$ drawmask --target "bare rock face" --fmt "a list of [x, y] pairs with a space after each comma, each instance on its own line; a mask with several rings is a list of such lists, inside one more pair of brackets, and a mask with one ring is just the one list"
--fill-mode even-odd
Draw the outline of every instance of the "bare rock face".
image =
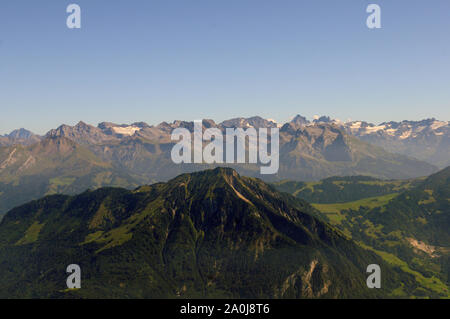
[[87, 124], [83, 122], [79, 122], [78, 124], [74, 126], [62, 125], [56, 129], [50, 131], [45, 135], [48, 137], [64, 137], [70, 139], [79, 144], [83, 145], [96, 144], [106, 142], [111, 142], [117, 139], [113, 136], [108, 135], [99, 128]]

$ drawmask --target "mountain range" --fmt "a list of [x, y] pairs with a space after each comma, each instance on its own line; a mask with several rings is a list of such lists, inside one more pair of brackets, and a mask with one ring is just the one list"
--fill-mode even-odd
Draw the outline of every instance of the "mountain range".
[[442, 168], [446, 167], [450, 165], [450, 127], [449, 122], [440, 121], [433, 119], [429, 119], [421, 121], [388, 122], [377, 125], [370, 124], [363, 122], [356, 122], [346, 123], [344, 127], [346, 131], [362, 140], [382, 147], [388, 151], [416, 157], [418, 159], [423, 160]]
[[[177, 165], [172, 162], [170, 152], [174, 144], [171, 140], [171, 132], [177, 128], [186, 128], [193, 132], [194, 122], [176, 121], [171, 124], [164, 122], [156, 126], [151, 126], [143, 122], [121, 125], [106, 122], [100, 123], [97, 127], [81, 122], [74, 126], [62, 125], [56, 129], [51, 130], [44, 136], [39, 136], [24, 129], [15, 130], [11, 134], [0, 137], [0, 208], [0, 215], [13, 207], [48, 194], [59, 193], [74, 194], [89, 188], [93, 189], [104, 186], [114, 186], [130, 188], [140, 185], [169, 180], [180, 174], [214, 167], [214, 165], [192, 164]], [[240, 174], [263, 178], [269, 182], [288, 178], [292, 180], [316, 180], [332, 176], [365, 175], [381, 178], [408, 178], [428, 175], [438, 170], [436, 166], [401, 154], [395, 154], [352, 135], [343, 127], [325, 116], [311, 122], [299, 115], [290, 122], [283, 125], [260, 117], [230, 119], [218, 124], [211, 120], [203, 120], [203, 129], [218, 128], [223, 132], [228, 128], [280, 128], [280, 169], [277, 175], [259, 175], [259, 166], [252, 164], [232, 165]], [[441, 144], [449, 137], [444, 125], [438, 125], [433, 121], [428, 121], [430, 131], [434, 127], [437, 138], [442, 139]], [[441, 149], [442, 154], [446, 154], [447, 149]]]
[[[226, 128], [241, 128], [282, 127], [287, 125], [296, 130], [303, 128], [324, 125], [336, 127], [348, 134], [368, 143], [384, 148], [388, 152], [401, 154], [428, 162], [441, 168], [450, 165], [450, 122], [440, 121], [433, 118], [419, 121], [385, 122], [377, 125], [363, 121], [351, 121], [343, 122], [326, 116], [318, 117], [311, 121], [301, 115], [297, 115], [288, 123], [280, 124], [273, 120], [258, 117], [230, 119], [217, 124], [212, 120], [203, 120], [205, 128], [216, 127], [222, 130]], [[177, 121], [170, 124], [165, 121], [155, 126], [141, 122], [130, 124], [117, 124], [104, 122], [95, 127], [82, 122], [74, 126], [62, 125], [56, 129], [51, 130], [44, 136], [39, 136], [25, 129], [16, 130], [5, 136], [0, 136], [0, 146], [8, 146], [16, 144], [29, 145], [37, 142], [44, 137], [55, 136], [64, 136], [80, 144], [96, 144], [116, 142], [130, 137], [139, 137], [147, 139], [153, 142], [170, 142], [170, 134], [173, 129], [180, 127], [193, 128], [193, 122]]]
[[[125, 125], [103, 122], [96, 127], [82, 122], [74, 126], [62, 125], [41, 137], [24, 129], [16, 130], [8, 135], [0, 137], [0, 215], [15, 206], [48, 194], [58, 193], [75, 194], [88, 188], [94, 189], [103, 186], [114, 186], [132, 188], [138, 185], [170, 180], [179, 174], [192, 172], [218, 166], [202, 164], [175, 165], [169, 156], [174, 143], [171, 139], [172, 130], [183, 127], [193, 132], [194, 122], [176, 121], [152, 126], [142, 122]], [[292, 180], [303, 181], [317, 180], [333, 176], [363, 175], [386, 179], [402, 179], [426, 176], [437, 171], [438, 167], [425, 161], [441, 164], [446, 162], [450, 147], [445, 146], [449, 139], [448, 123], [432, 120], [384, 124], [377, 127], [376, 135], [374, 126], [361, 122], [357, 130], [355, 122], [344, 123], [325, 117], [310, 121], [300, 115], [284, 125], [259, 117], [230, 119], [217, 124], [212, 120], [203, 120], [203, 129], [217, 128], [223, 132], [228, 128], [280, 128], [280, 169], [277, 175], [259, 175], [259, 166], [252, 164], [232, 165], [240, 174], [262, 178], [269, 182], [288, 178]], [[404, 127], [414, 127], [414, 133], [405, 138]], [[394, 143], [409, 143], [409, 148], [398, 146]], [[385, 149], [392, 145], [391, 153]], [[382, 144], [387, 138], [390, 144]], [[398, 154], [394, 150], [408, 154]]]

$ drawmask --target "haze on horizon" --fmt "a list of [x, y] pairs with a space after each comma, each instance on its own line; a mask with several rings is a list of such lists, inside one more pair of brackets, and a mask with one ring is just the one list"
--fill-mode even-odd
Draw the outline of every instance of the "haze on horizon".
[[[450, 1], [436, 0], [432, 4], [419, 0], [339, 2], [330, 0], [307, 1], [289, 0], [278, 2], [268, 0], [190, 1], [105, 1], [74, 0], [82, 9], [82, 30], [69, 30], [66, 26], [66, 8], [69, 2], [45, 0], [31, 2], [24, 0], [5, 0], [0, 3], [0, 127], [0, 135], [22, 127], [41, 135], [62, 124], [74, 125], [81, 120], [94, 125], [100, 122], [130, 123], [142, 121], [154, 125], [163, 121], [204, 119], [209, 118], [217, 122], [236, 117], [262, 116], [282, 123], [299, 114], [311, 119], [316, 115], [325, 115], [342, 120], [362, 120], [376, 124], [383, 122], [432, 118], [444, 121], [450, 120], [450, 44], [448, 40]], [[382, 30], [369, 30], [366, 26], [366, 8], [369, 3], [378, 3], [382, 9]]]

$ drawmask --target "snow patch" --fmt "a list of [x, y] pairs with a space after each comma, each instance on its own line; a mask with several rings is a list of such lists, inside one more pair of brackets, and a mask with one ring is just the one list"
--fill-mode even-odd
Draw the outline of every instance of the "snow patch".
[[125, 135], [131, 136], [135, 134], [136, 131], [140, 131], [141, 130], [139, 127], [133, 126], [129, 126], [127, 127], [114, 127], [112, 128], [113, 130], [116, 134]]
[[435, 130], [441, 127], [448, 125], [448, 123], [446, 122], [436, 121], [435, 120], [431, 126], [431, 129], [434, 130]]
[[399, 138], [400, 139], [406, 139], [411, 136], [412, 131], [410, 129], [409, 131], [405, 131]]
[[376, 126], [368, 127], [366, 128], [364, 133], [366, 134], [370, 134], [375, 133], [381, 130], [385, 130], [386, 128], [386, 126], [382, 125], [384, 126]]

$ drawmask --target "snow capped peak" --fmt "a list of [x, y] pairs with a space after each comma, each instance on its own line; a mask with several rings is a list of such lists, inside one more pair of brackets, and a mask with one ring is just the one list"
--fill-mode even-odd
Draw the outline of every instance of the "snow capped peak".
[[443, 131], [450, 132], [449, 122], [440, 121], [433, 119], [427, 119], [429, 120], [416, 121], [386, 122], [376, 125], [360, 121], [347, 122], [343, 126], [347, 131], [349, 133], [358, 137], [370, 136], [374, 134], [388, 136], [402, 140], [404, 140], [417, 137], [422, 134], [433, 134], [437, 136], [441, 136], [445, 134]]

